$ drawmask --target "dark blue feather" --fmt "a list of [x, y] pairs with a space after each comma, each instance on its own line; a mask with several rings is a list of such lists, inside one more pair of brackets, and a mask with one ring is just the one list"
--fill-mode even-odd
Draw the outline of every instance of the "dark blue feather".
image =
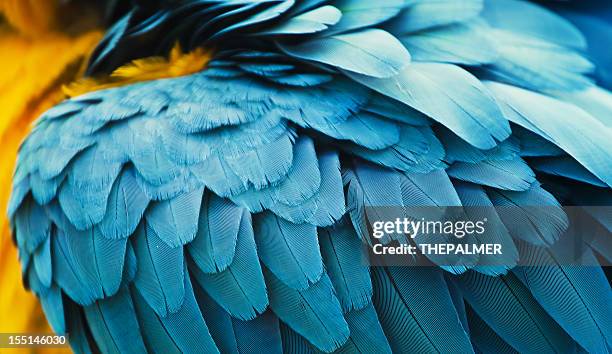
[[[600, 267], [570, 266], [562, 266], [553, 254], [548, 250], [525, 244], [520, 247], [523, 260], [526, 264], [534, 265], [530, 267], [518, 267], [514, 269], [514, 273], [551, 317], [584, 348], [590, 352], [606, 352], [612, 341], [612, 323], [609, 314], [612, 310], [612, 294], [608, 280]], [[589, 258], [589, 262], [598, 262], [592, 253], [583, 255]]]
[[469, 337], [462, 326], [456, 311], [441, 271], [433, 268], [413, 267], [387, 267], [383, 268], [374, 268], [373, 274], [374, 292], [374, 303], [384, 331], [388, 338], [391, 349], [395, 352], [457, 352], [468, 353], [473, 352]]
[[105, 353], [138, 352], [142, 352], [146, 351], [144, 343], [140, 333], [140, 329], [129, 289], [123, 288], [112, 297], [96, 301], [95, 303], [84, 308], [85, 317], [89, 328], [100, 350]]
[[[347, 209], [353, 225], [359, 237], [366, 242], [372, 242], [369, 237], [370, 234], [367, 225], [367, 221], [386, 220], [387, 215], [381, 213], [380, 207], [399, 207], [403, 206], [400, 182], [401, 180], [400, 173], [368, 163], [355, 160], [355, 166], [353, 170], [345, 170], [343, 174], [343, 180], [348, 189], [346, 199]], [[386, 235], [379, 240], [385, 244], [391, 241], [390, 236]]]
[[362, 309], [371, 303], [372, 291], [372, 287], [366, 255], [363, 251], [363, 246], [359, 238], [356, 234], [349, 219], [345, 218], [331, 227], [319, 229], [319, 239], [321, 246], [321, 250], [326, 269], [334, 287], [344, 313], [354, 310], [358, 310]]
[[333, 287], [327, 274], [323, 273], [318, 282], [303, 290], [296, 290], [286, 285], [271, 272], [264, 267], [264, 273], [269, 290], [270, 302], [270, 307], [281, 320], [319, 349], [329, 353], [344, 344], [350, 334], [348, 326], [343, 316], [339, 302], [334, 293]]
[[517, 192], [492, 189], [488, 189], [487, 192], [498, 213], [506, 227], [513, 237], [524, 240], [535, 245], [549, 245], [553, 243], [558, 239], [560, 234], [567, 229], [569, 221], [565, 212], [561, 209], [560, 205], [552, 195], [535, 183], [534, 185], [524, 192]]
[[507, 343], [478, 316], [471, 307], [467, 307], [467, 313], [469, 324], [471, 331], [471, 339], [475, 350], [483, 353], [518, 354], [520, 353]]
[[342, 353], [392, 353], [390, 346], [380, 323], [373, 305], [371, 303], [362, 309], [351, 311], [345, 314], [345, 317], [350, 329], [350, 336], [347, 341], [337, 352]]
[[467, 301], [479, 316], [502, 338], [520, 352], [545, 352], [549, 353], [562, 352], [573, 352], [576, 348], [575, 344], [557, 323], [539, 306], [537, 302], [519, 280], [511, 274], [506, 276], [492, 277], [473, 272], [468, 272], [460, 277], [457, 283], [461, 289]]
[[[147, 302], [138, 291], [133, 291], [134, 302], [145, 344], [149, 350], [164, 353], [220, 353], [213, 340], [196, 301], [189, 276], [185, 276], [179, 280], [184, 281], [184, 301], [176, 313], [169, 313], [165, 316], [159, 316], [154, 309], [148, 306]], [[184, 273], [188, 273], [185, 265]]]
[[564, 157], [553, 157], [536, 159], [530, 160], [530, 166], [537, 171], [553, 175], [564, 177], [593, 185], [599, 187], [605, 188], [608, 186], [600, 180], [576, 161], [570, 157], [566, 156]]

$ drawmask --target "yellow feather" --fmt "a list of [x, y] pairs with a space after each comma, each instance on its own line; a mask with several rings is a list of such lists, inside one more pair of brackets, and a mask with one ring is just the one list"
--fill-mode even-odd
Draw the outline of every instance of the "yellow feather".
[[141, 82], [159, 79], [177, 77], [192, 74], [203, 70], [212, 56], [212, 52], [199, 47], [190, 53], [183, 53], [178, 43], [171, 51], [168, 58], [160, 57], [152, 57], [134, 60], [130, 63], [120, 67], [107, 76], [95, 78], [84, 78], [64, 87], [64, 93], [70, 97], [74, 97], [89, 92]]

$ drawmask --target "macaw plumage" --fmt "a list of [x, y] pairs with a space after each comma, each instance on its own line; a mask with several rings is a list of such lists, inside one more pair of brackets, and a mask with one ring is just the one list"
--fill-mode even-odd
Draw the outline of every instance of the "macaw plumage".
[[[69, 98], [43, 113], [20, 148], [8, 210], [26, 283], [38, 297], [53, 331], [68, 334], [75, 352], [322, 352], [608, 352], [612, 347], [612, 294], [603, 268], [560, 265], [529, 267], [517, 265], [520, 257], [555, 263], [548, 247], [563, 240], [568, 221], [560, 205], [612, 205], [612, 97], [605, 87], [607, 69], [600, 54], [575, 24], [542, 5], [516, 0], [160, 0], [114, 8], [113, 22], [89, 59], [85, 78], [64, 88]], [[526, 223], [513, 225], [495, 214], [498, 240], [506, 249], [504, 266], [486, 266], [488, 260], [474, 256], [453, 265], [431, 258], [438, 267], [370, 267], [364, 261], [366, 208], [381, 206], [463, 206], [518, 206]], [[609, 240], [590, 238], [586, 257], [610, 262]], [[609, 237], [611, 215], [592, 215]], [[531, 206], [545, 206], [547, 214], [530, 213]], [[571, 19], [577, 9], [558, 10]]]

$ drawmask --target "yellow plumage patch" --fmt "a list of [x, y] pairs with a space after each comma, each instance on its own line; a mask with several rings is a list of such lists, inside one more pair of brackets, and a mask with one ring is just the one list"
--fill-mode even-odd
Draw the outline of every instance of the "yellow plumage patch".
[[57, 24], [57, 13], [59, 6], [59, 0], [0, 0], [0, 9], [9, 23], [24, 34], [32, 36], [43, 34], [54, 28]]
[[[2, 156], [0, 160], [0, 207], [5, 212], [10, 192], [13, 171], [19, 145], [31, 128], [31, 123], [43, 112], [65, 98], [60, 86], [79, 77], [82, 64], [102, 36], [100, 31], [91, 32], [75, 37], [54, 33], [49, 33], [40, 38], [25, 37], [13, 31], [6, 29], [0, 31], [0, 66], [2, 70], [0, 74], [0, 145]], [[50, 332], [35, 296], [24, 289], [21, 280], [21, 270], [17, 258], [17, 249], [12, 245], [9, 224], [4, 212], [0, 216], [0, 288], [2, 292], [0, 299], [0, 332], [9, 333]], [[68, 352], [64, 349], [57, 349], [38, 348], [27, 352], [42, 352], [47, 353]], [[13, 348], [10, 352], [24, 352]]]
[[200, 48], [188, 53], [183, 53], [178, 43], [171, 51], [168, 58], [160, 57], [153, 57], [134, 60], [130, 63], [120, 67], [107, 76], [95, 78], [84, 78], [64, 87], [64, 93], [70, 97], [74, 97], [89, 92], [141, 82], [159, 79], [177, 77], [192, 74], [203, 70], [210, 59], [212, 55], [210, 51]]

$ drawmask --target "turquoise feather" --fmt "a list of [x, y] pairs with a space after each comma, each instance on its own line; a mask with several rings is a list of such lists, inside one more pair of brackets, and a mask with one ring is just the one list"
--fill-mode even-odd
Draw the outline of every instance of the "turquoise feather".
[[221, 307], [233, 317], [245, 320], [252, 320], [266, 309], [268, 302], [266, 288], [257, 253], [250, 216], [245, 210], [238, 219], [240, 223], [235, 247], [235, 254], [231, 263], [225, 269], [218, 272], [208, 274], [203, 272], [197, 265], [190, 268], [194, 277], [200, 285]]
[[430, 351], [447, 352], [459, 352], [466, 353], [473, 352], [468, 336], [460, 322], [441, 271], [434, 269], [418, 267], [413, 268], [403, 267], [388, 267], [384, 268], [375, 268], [373, 272], [374, 294], [374, 304], [379, 315], [383, 329], [390, 339], [389, 343], [393, 351], [402, 352], [426, 352]]
[[320, 253], [316, 226], [308, 224], [293, 224], [269, 212], [265, 212], [254, 217], [253, 226], [259, 256], [264, 265], [285, 285], [293, 289], [303, 290], [307, 289], [313, 284], [317, 283], [323, 274], [323, 262]]

